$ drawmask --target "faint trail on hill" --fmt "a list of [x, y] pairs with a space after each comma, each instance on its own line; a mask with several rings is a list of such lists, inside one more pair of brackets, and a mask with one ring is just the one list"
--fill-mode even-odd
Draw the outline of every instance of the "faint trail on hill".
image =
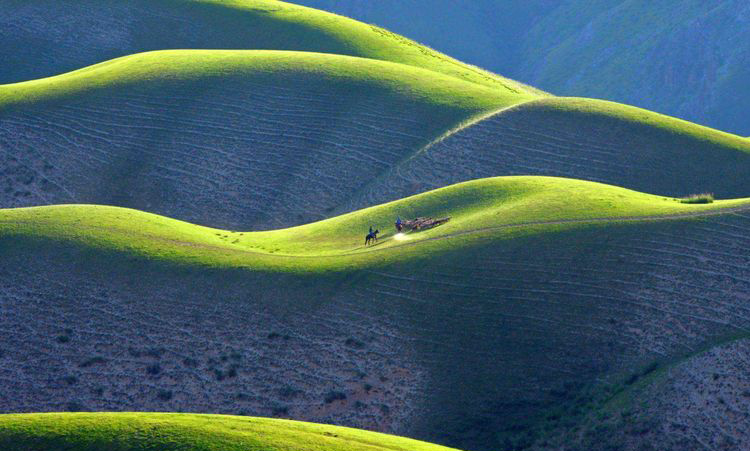
[[[497, 230], [514, 228], [553, 225], [580, 224], [591, 224], [617, 222], [650, 222], [685, 219], [734, 214], [741, 212], [750, 211], [750, 205], [735, 207], [729, 207], [716, 210], [666, 215], [610, 217], [530, 221], [522, 223], [515, 223], [460, 231], [436, 237], [426, 238], [417, 241], [405, 242], [385, 248], [372, 247], [362, 251], [356, 251], [364, 247], [355, 248], [355, 250], [336, 254], [324, 255], [298, 255], [280, 254], [225, 247], [154, 236], [146, 233], [126, 232], [127, 234], [181, 246], [248, 254], [287, 258], [332, 258], [357, 255], [388, 250], [401, 247], [416, 245], [424, 242], [441, 240], [455, 237]], [[78, 229], [103, 230], [110, 231], [119, 229], [99, 226], [79, 226]], [[0, 224], [38, 224], [33, 221], [0, 221]], [[383, 241], [378, 244], [383, 244], [387, 241]]]

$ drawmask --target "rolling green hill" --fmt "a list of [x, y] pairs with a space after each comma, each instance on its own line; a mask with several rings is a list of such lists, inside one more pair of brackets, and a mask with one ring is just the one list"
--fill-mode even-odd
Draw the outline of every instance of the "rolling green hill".
[[[440, 449], [435, 445], [334, 427], [248, 417], [276, 417], [376, 430], [475, 451], [606, 447], [679, 449], [740, 444], [749, 434], [741, 426], [729, 432], [716, 420], [748, 409], [740, 377], [721, 379], [743, 364], [745, 339], [750, 330], [750, 192], [750, 140], [633, 107], [590, 99], [558, 98], [450, 58], [383, 29], [319, 11], [271, 0], [69, 0], [5, 0], [0, 21], [0, 78], [0, 91], [0, 175], [0, 413], [37, 412], [33, 415], [0, 415], [0, 445], [84, 449], [205, 448], [338, 449]], [[445, 225], [425, 231], [393, 234], [395, 217], [451, 217]], [[181, 412], [237, 414], [244, 417], [164, 414], [38, 414], [63, 411]], [[679, 196], [711, 191], [720, 200], [707, 204], [681, 203]], [[377, 245], [364, 247], [364, 235], [371, 225], [382, 232]], [[702, 406], [690, 404], [691, 395], [708, 399]], [[679, 436], [689, 426], [695, 436]]]
[[0, 54], [5, 63], [0, 71], [0, 82], [7, 83], [55, 75], [114, 58], [145, 51], [169, 49], [261, 49], [306, 51], [364, 57], [415, 66], [507, 92], [522, 93], [539, 91], [516, 82], [460, 62], [386, 30], [337, 15], [276, 0], [136, 0], [123, 3], [115, 0], [74, 0], [64, 4], [50, 0], [5, 0], [4, 5], [6, 13], [0, 21]]
[[6, 176], [0, 194], [0, 204], [6, 207], [59, 203], [103, 203], [143, 209], [204, 224], [235, 228], [265, 228], [287, 226], [324, 218], [367, 181], [449, 129], [477, 115], [532, 98], [463, 81], [431, 71], [394, 63], [339, 55], [278, 51], [225, 51], [183, 50], [154, 52], [128, 56], [55, 77], [0, 86], [0, 156]]
[[[314, 223], [281, 230], [262, 232], [231, 231], [199, 226], [135, 210], [96, 205], [62, 205], [0, 210], [0, 230], [5, 236], [40, 237], [55, 240], [70, 240], [82, 245], [135, 252], [148, 257], [216, 266], [298, 271], [342, 270], [383, 265], [427, 255], [434, 257], [447, 250], [463, 247], [476, 240], [499, 239], [548, 229], [579, 227], [599, 223], [677, 218], [683, 219], [692, 215], [719, 214], [724, 210], [750, 208], [750, 199], [725, 200], [707, 204], [685, 204], [677, 199], [645, 194], [596, 183], [550, 177], [508, 177], [470, 181]], [[392, 225], [398, 215], [407, 218], [420, 216], [452, 218], [446, 225], [416, 233], [396, 235]], [[377, 246], [365, 247], [362, 240], [370, 225], [384, 230]]]
[[5, 207], [66, 203], [100, 203], [140, 209], [198, 223], [234, 229], [264, 229], [301, 224], [473, 178], [536, 174], [582, 178], [675, 197], [708, 190], [721, 198], [746, 196], [750, 143], [743, 138], [627, 106], [588, 99], [546, 98], [504, 92], [418, 68], [381, 61], [328, 54], [278, 51], [221, 51], [179, 50], [132, 55], [55, 77], [0, 86], [0, 133], [6, 177], [0, 200]]
[[386, 171], [353, 197], [343, 210], [386, 201], [468, 179], [502, 175], [542, 175], [578, 178], [612, 184], [636, 190], [679, 197], [699, 192], [710, 192], [721, 198], [745, 197], [748, 193], [750, 166], [750, 141], [744, 138], [630, 106], [592, 99], [554, 97], [530, 101], [488, 115], [447, 134]]
[[95, 414], [54, 414], [0, 415], [0, 443], [6, 451], [36, 450], [121, 451], [156, 449], [163, 451], [188, 449], [196, 451], [222, 451], [260, 449], [271, 449], [281, 451], [374, 451], [381, 450], [398, 451], [448, 451], [449, 448], [394, 436], [340, 427], [271, 419], [214, 415], [164, 414], [148, 414], [132, 413], [118, 414], [99, 413]]
[[[123, 410], [213, 412], [283, 417], [385, 431], [471, 450], [543, 448], [549, 433], [584, 423], [585, 413], [620, 387], [628, 388], [649, 365], [680, 359], [750, 327], [750, 307], [744, 294], [750, 287], [747, 254], [750, 200], [736, 200], [697, 205], [590, 182], [544, 177], [512, 177], [472, 181], [300, 227], [267, 232], [242, 232], [211, 229], [132, 210], [98, 206], [54, 206], [3, 210], [0, 214], [0, 278], [4, 295], [3, 329], [10, 332], [0, 348], [2, 376], [15, 395], [4, 407], [5, 411]], [[452, 215], [448, 224], [395, 240], [389, 229], [395, 215]], [[363, 235], [370, 224], [386, 231], [379, 245], [363, 249]]]

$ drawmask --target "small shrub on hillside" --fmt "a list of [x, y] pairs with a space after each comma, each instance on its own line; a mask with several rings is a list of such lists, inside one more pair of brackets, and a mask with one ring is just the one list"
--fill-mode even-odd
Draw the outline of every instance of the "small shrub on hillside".
[[70, 341], [70, 337], [66, 335], [60, 335], [55, 339], [60, 343], [66, 343]]
[[352, 348], [361, 349], [365, 347], [365, 345], [363, 342], [353, 338], [349, 338], [345, 341], [345, 345]]
[[198, 364], [197, 360], [188, 357], [183, 360], [183, 364], [188, 367], [193, 367], [193, 368], [198, 366]]
[[89, 359], [79, 364], [79, 367], [84, 368], [92, 366], [92, 365], [106, 362], [106, 359], [102, 357], [98, 356]]
[[706, 204], [714, 202], [714, 195], [711, 193], [702, 193], [700, 194], [694, 194], [680, 199], [680, 203], [691, 204]]
[[278, 392], [280, 397], [287, 399], [293, 398], [295, 397], [302, 392], [301, 390], [288, 386], [281, 388]]
[[146, 369], [147, 373], [151, 375], [157, 375], [161, 372], [161, 368], [159, 364], [152, 364], [154, 365], [149, 365]]
[[157, 395], [159, 399], [163, 401], [167, 401], [172, 399], [173, 395], [172, 391], [161, 389], [163, 390], [159, 390], [158, 395]]
[[151, 348], [145, 351], [145, 355], [154, 358], [160, 358], [166, 351], [165, 349], [161, 348]]
[[345, 393], [338, 391], [331, 391], [326, 395], [325, 399], [325, 403], [328, 404], [338, 400], [343, 400], [347, 399], [347, 395]]

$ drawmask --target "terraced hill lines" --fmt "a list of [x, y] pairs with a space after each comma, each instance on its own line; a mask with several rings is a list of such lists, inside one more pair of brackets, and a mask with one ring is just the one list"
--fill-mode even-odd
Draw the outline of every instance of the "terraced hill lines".
[[386, 62], [335, 55], [271, 51], [161, 51], [125, 57], [60, 76], [0, 87], [0, 157], [6, 177], [0, 192], [0, 204], [5, 207], [74, 202], [112, 204], [151, 211], [195, 222], [230, 228], [269, 228], [302, 223], [325, 217], [367, 181], [461, 121], [501, 106], [529, 99], [416, 68]]
[[77, 451], [126, 451], [146, 449], [158, 449], [164, 451], [183, 449], [198, 451], [246, 451], [252, 449], [271, 449], [278, 451], [449, 451], [449, 448], [400, 437], [341, 427], [272, 419], [211, 415], [127, 413], [123, 414], [102, 413], [54, 414], [0, 415], [0, 443], [6, 451], [25, 451], [31, 449], [38, 451], [56, 451], [62, 449], [73, 449]]
[[[499, 449], [540, 439], [539, 431], [568, 427], [578, 414], [559, 414], [562, 407], [585, 413], [588, 394], [604, 394], [656, 360], [680, 358], [726, 337], [750, 330], [750, 214], [747, 200], [694, 205], [593, 183], [540, 177], [511, 177], [470, 182], [305, 226], [256, 234], [218, 231], [127, 210], [88, 206], [42, 207], [1, 211], [0, 230], [1, 329], [7, 333], [0, 347], [0, 380], [16, 395], [3, 404], [4, 411], [114, 410], [242, 412], [377, 429], [473, 450]], [[409, 237], [418, 244], [401, 246], [387, 238], [371, 250], [359, 249], [366, 226], [390, 223], [397, 212], [452, 215], [449, 224]], [[482, 233], [448, 237], [462, 230], [525, 222], [596, 218], [711, 213], [717, 214], [679, 219], [500, 228]], [[202, 247], [172, 246], [154, 238], [159, 236], [221, 248], [221, 253]]]
[[743, 138], [629, 106], [590, 99], [564, 98], [546, 98], [509, 107], [447, 135], [389, 170], [371, 183], [343, 207], [343, 211], [406, 196], [422, 191], [473, 178], [502, 175], [546, 175], [578, 178], [622, 186], [640, 191], [680, 196], [698, 192], [712, 192], [721, 198], [744, 197], [750, 192], [750, 143]]
[[73, 0], [62, 3], [52, 0], [2, 0], [5, 13], [0, 19], [0, 60], [6, 62], [0, 69], [0, 83], [16, 82], [55, 75], [118, 57], [146, 51], [169, 49], [253, 49], [294, 50], [356, 56], [400, 63], [430, 70], [506, 92], [539, 94], [538, 90], [463, 63], [384, 29], [325, 12], [275, 0], [133, 0], [126, 2], [111, 0]]

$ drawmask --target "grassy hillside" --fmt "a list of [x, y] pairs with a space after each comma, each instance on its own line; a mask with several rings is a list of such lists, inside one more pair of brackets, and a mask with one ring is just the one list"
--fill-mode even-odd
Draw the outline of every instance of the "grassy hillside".
[[[211, 412], [271, 416], [379, 430], [471, 450], [522, 449], [544, 438], [543, 431], [568, 430], [580, 422], [592, 399], [599, 400], [653, 363], [677, 358], [750, 327], [748, 237], [750, 201], [738, 200], [696, 205], [589, 182], [540, 177], [508, 177], [469, 182], [300, 227], [256, 233], [210, 229], [131, 210], [91, 206], [60, 206], [2, 210], [0, 217], [1, 328], [9, 332], [0, 346], [0, 374], [12, 395], [2, 407], [5, 412], [116, 410]], [[452, 215], [448, 224], [397, 240], [390, 234], [394, 216]], [[379, 245], [363, 249], [363, 236], [370, 224], [387, 232]]]
[[202, 49], [255, 49], [292, 50], [350, 55], [400, 63], [426, 69], [503, 91], [517, 93], [537, 91], [521, 84], [465, 64], [380, 28], [328, 13], [275, 0], [235, 0], [229, 1], [207, 0], [138, 0], [129, 2], [78, 0], [64, 4], [48, 0], [21, 1], [10, 0], [0, 24], [0, 29], [5, 30], [0, 51], [3, 60], [9, 62], [0, 69], [0, 82], [12, 82], [58, 74], [117, 57], [150, 50], [195, 48]]
[[489, 115], [448, 134], [387, 171], [354, 196], [346, 207], [353, 208], [385, 201], [472, 178], [502, 175], [542, 175], [578, 178], [617, 185], [640, 191], [680, 197], [699, 192], [710, 192], [721, 198], [746, 197], [748, 193], [750, 166], [750, 141], [741, 137], [630, 106], [593, 99], [573, 98], [547, 98], [524, 103]]
[[365, 0], [295, 0], [294, 3], [333, 12], [365, 22], [379, 25], [428, 45], [456, 58], [501, 74], [518, 74], [520, 65], [526, 61], [522, 52], [525, 37], [538, 21], [558, 8], [560, 4], [546, 0], [528, 0], [517, 2], [489, 0], [475, 0], [459, 8], [450, 0], [411, 0], [407, 3], [399, 0], [380, 0], [376, 2]]
[[480, 111], [499, 105], [507, 105], [534, 98], [533, 96], [514, 93], [471, 84], [436, 72], [404, 64], [396, 64], [386, 61], [333, 54], [274, 50], [165, 50], [122, 57], [57, 76], [10, 84], [0, 85], [0, 108], [6, 109], [38, 102], [44, 103], [57, 100], [76, 101], [83, 95], [95, 95], [102, 90], [167, 80], [174, 81], [240, 76], [311, 74], [345, 82], [355, 80], [369, 83], [385, 91], [398, 91], [406, 98], [435, 104], [444, 107], [452, 104], [462, 109]]
[[0, 155], [6, 175], [0, 196], [0, 205], [7, 207], [59, 203], [101, 203], [143, 209], [195, 222], [235, 228], [271, 228], [303, 223], [325, 217], [354, 191], [376, 175], [457, 124], [497, 108], [534, 98], [505, 92], [411, 66], [339, 55], [278, 51], [227, 51], [179, 50], [132, 55], [51, 78], [0, 86], [0, 140], [5, 150]]
[[124, 451], [148, 449], [168, 450], [221, 451], [260, 449], [271, 449], [281, 451], [375, 451], [379, 450], [428, 451], [450, 450], [445, 447], [394, 436], [334, 426], [271, 419], [210, 415], [128, 413], [124, 414], [97, 413], [93, 414], [46, 414], [0, 415], [0, 443], [6, 451], [36, 450], [107, 451]]
[[[151, 257], [220, 266], [310, 271], [378, 266], [464, 246], [471, 241], [506, 238], [530, 232], [537, 233], [548, 228], [583, 226], [595, 223], [640, 219], [644, 220], [716, 213], [725, 209], [750, 207], [750, 199], [727, 200], [701, 205], [680, 203], [677, 199], [645, 194], [596, 183], [547, 177], [509, 177], [470, 181], [307, 225], [267, 232], [229, 231], [204, 227], [139, 211], [107, 206], [81, 205], [49, 206], [0, 210], [0, 231], [5, 235], [35, 236], [59, 240], [72, 240], [78, 243], [106, 248], [131, 251]], [[406, 219], [419, 216], [452, 217], [449, 223], [434, 229], [397, 236], [392, 225], [398, 215]], [[378, 246], [365, 247], [362, 240], [370, 225], [383, 231]]]

